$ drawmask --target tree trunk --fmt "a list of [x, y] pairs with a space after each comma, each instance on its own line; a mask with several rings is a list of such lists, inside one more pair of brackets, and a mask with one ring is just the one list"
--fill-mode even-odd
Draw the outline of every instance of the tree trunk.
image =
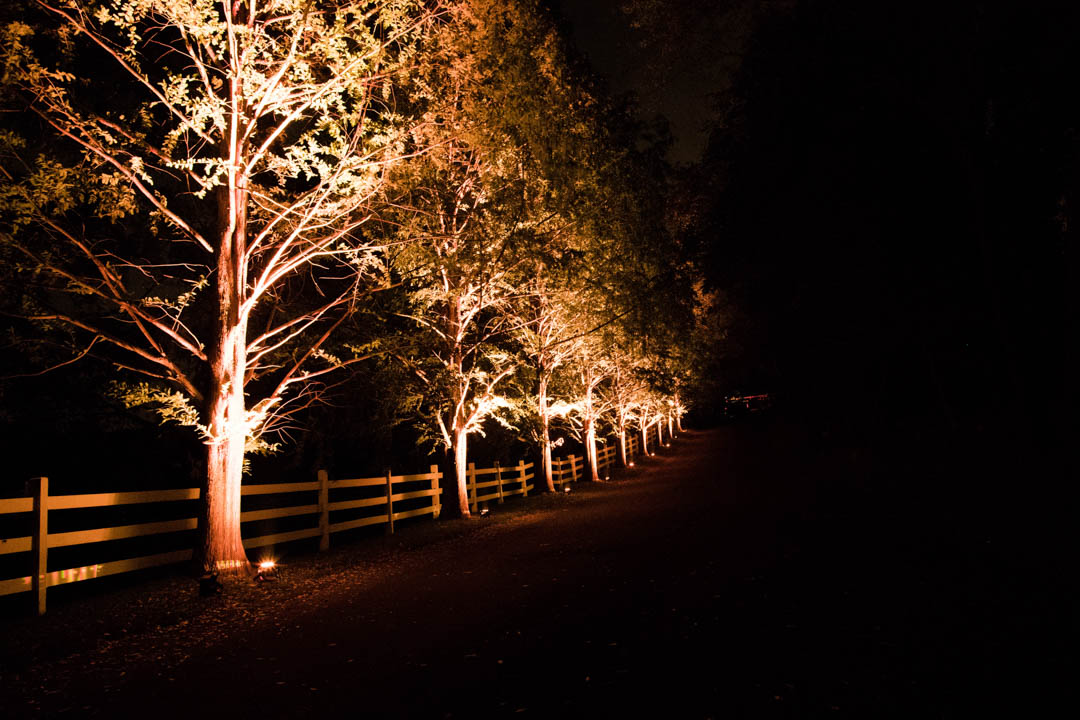
[[542, 427], [541, 450], [542, 465], [545, 487], [547, 492], [555, 492], [553, 480], [550, 434], [550, 419], [547, 407], [547, 379], [541, 379], [539, 394], [539, 409]]
[[464, 357], [462, 321], [462, 298], [460, 294], [454, 294], [449, 301], [447, 318], [449, 331], [448, 336], [451, 340], [450, 353], [450, 367], [455, 375], [455, 384], [451, 399], [451, 422], [452, 446], [451, 450], [454, 460], [454, 474], [458, 508], [461, 518], [471, 518], [467, 485], [467, 429], [468, 420], [465, 408], [468, 386], [464, 379]]
[[[241, 312], [246, 279], [246, 181], [235, 173], [236, 163], [232, 163], [228, 183], [220, 189], [218, 197], [220, 240], [217, 250], [215, 284], [218, 311], [215, 341], [212, 345], [209, 364], [210, 384], [207, 396], [207, 475], [202, 492], [197, 559], [204, 572], [233, 576], [249, 573], [250, 569], [240, 532], [241, 494], [244, 454], [248, 430], [246, 421], [245, 386], [247, 339], [247, 321]], [[234, 113], [234, 125], [228, 146], [229, 156], [235, 160], [238, 153]]]
[[218, 395], [213, 399], [209, 429], [211, 439], [208, 444], [207, 471], [202, 491], [200, 528], [199, 560], [202, 572], [230, 576], [245, 575], [250, 569], [240, 531], [240, 503], [245, 441], [243, 388], [241, 383], [230, 384], [227, 380], [214, 382]]
[[642, 419], [641, 424], [642, 448], [642, 456], [649, 456], [648, 447], [648, 426], [646, 421]]
[[672, 416], [669, 414], [667, 418], [669, 441], [674, 437], [674, 422]]
[[454, 466], [456, 481], [457, 499], [461, 517], [467, 518], [471, 517], [467, 487], [467, 434], [463, 429], [455, 428], [454, 433]]
[[629, 463], [627, 455], [627, 441], [625, 425], [620, 423], [618, 434], [619, 444], [619, 450], [621, 465], [625, 468], [629, 466]]
[[595, 421], [590, 417], [586, 422], [585, 443], [585, 447], [588, 460], [591, 470], [591, 478], [593, 482], [600, 482], [597, 459]]

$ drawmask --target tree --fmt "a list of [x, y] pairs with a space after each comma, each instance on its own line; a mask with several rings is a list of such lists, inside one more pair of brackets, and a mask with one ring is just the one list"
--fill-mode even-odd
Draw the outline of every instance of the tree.
[[[113, 364], [150, 380], [138, 392], [160, 404], [166, 417], [196, 427], [208, 447], [197, 556], [206, 572], [240, 573], [249, 567], [240, 537], [240, 487], [246, 449], [269, 448], [264, 435], [280, 425], [292, 402], [310, 402], [319, 376], [363, 357], [329, 353], [329, 340], [379, 269], [378, 247], [366, 233], [386, 171], [400, 155], [402, 122], [391, 103], [394, 78], [433, 11], [412, 0], [308, 2], [304, 0], [215, 2], [211, 0], [118, 0], [38, 2], [44, 18], [37, 31], [24, 21], [4, 28], [4, 85], [59, 143], [56, 153], [27, 151], [28, 146], [9, 134], [5, 138], [2, 241], [16, 254], [35, 294], [24, 314], [41, 324], [75, 329], [87, 355], [107, 347]], [[95, 63], [103, 69], [97, 78], [80, 78], [76, 71]]]
[[517, 305], [519, 339], [525, 355], [535, 374], [535, 398], [536, 437], [541, 453], [541, 462], [545, 487], [550, 493], [555, 491], [552, 468], [552, 450], [551, 429], [553, 417], [566, 414], [568, 408], [562, 403], [553, 411], [552, 387], [558, 371], [580, 352], [585, 336], [581, 329], [582, 303], [576, 301], [578, 291], [569, 286], [553, 287], [558, 282], [546, 265], [536, 267], [534, 279], [527, 284]]
[[427, 49], [428, 66], [411, 77], [425, 123], [414, 133], [418, 146], [431, 148], [398, 170], [399, 183], [408, 190], [400, 196], [400, 236], [416, 240], [395, 257], [396, 269], [409, 289], [415, 327], [398, 356], [412, 368], [422, 390], [422, 409], [454, 464], [455, 490], [461, 515], [469, 516], [466, 481], [468, 435], [483, 432], [484, 422], [518, 410], [522, 399], [510, 397], [503, 383], [517, 371], [523, 319], [516, 312], [529, 283], [543, 273], [540, 259], [556, 253], [551, 243], [561, 243], [567, 222], [555, 208], [568, 183], [559, 175], [574, 164], [565, 158], [576, 149], [573, 101], [580, 93], [566, 78], [564, 54], [555, 28], [535, 2], [481, 0], [455, 5]]

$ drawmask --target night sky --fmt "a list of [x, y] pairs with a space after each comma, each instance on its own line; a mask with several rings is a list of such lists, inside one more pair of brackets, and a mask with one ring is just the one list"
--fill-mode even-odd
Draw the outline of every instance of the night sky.
[[716, 94], [729, 88], [742, 56], [758, 6], [776, 4], [753, 0], [719, 0], [715, 2], [697, 2], [686, 0], [552, 0], [570, 22], [573, 38], [596, 70], [608, 81], [613, 92], [620, 94], [630, 92], [638, 98], [643, 119], [661, 115], [669, 121], [674, 141], [669, 157], [674, 162], [685, 163], [700, 160], [706, 143]]

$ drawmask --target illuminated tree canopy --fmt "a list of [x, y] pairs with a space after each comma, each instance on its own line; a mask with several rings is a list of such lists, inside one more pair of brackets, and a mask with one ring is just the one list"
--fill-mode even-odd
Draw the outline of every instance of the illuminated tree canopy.
[[[59, 141], [63, 154], [29, 148], [12, 134], [5, 137], [4, 242], [43, 290], [27, 315], [38, 322], [62, 324], [82, 331], [87, 352], [100, 345], [112, 346], [116, 364], [150, 380], [143, 393], [162, 404], [171, 418], [197, 428], [208, 448], [201, 551], [207, 571], [247, 566], [239, 531], [239, 497], [245, 447], [259, 449], [291, 400], [304, 399], [318, 375], [356, 359], [335, 357], [324, 350], [330, 331], [350, 310], [379, 271], [380, 257], [364, 226], [373, 216], [386, 169], [402, 151], [403, 120], [395, 113], [390, 88], [429, 14], [410, 2], [338, 2], [313, 5], [297, 0], [224, 4], [208, 0], [121, 0], [106, 3], [40, 2], [40, 28], [16, 21], [5, 27], [5, 88]], [[105, 64], [102, 79], [120, 88], [103, 94], [100, 82], [84, 82], [75, 71], [84, 63]], [[41, 51], [51, 42], [59, 44], [59, 58]]]

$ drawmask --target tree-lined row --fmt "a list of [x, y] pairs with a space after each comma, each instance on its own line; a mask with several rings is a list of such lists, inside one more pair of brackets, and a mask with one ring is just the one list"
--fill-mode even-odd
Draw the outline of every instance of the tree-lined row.
[[7, 126], [0, 136], [0, 214], [6, 312], [65, 354], [38, 348], [27, 357], [43, 366], [95, 355], [124, 370], [128, 403], [155, 406], [164, 419], [193, 427], [208, 447], [198, 553], [207, 572], [248, 566], [240, 537], [240, 488], [246, 453], [273, 452], [298, 413], [335, 392], [328, 378], [378, 371], [395, 380], [383, 389], [400, 414], [418, 417], [455, 460], [459, 508], [468, 515], [465, 478], [468, 437], [495, 421], [531, 435], [542, 450], [546, 486], [551, 489], [551, 426], [558, 422], [579, 432], [595, 472], [596, 435], [603, 422], [618, 436], [680, 417], [702, 347], [696, 328], [709, 321], [709, 301], [669, 227], [661, 143], [650, 141], [624, 108], [604, 98], [537, 0], [371, 1], [244, 0], [42, 0], [22, 6], [3, 27], [3, 100]]

